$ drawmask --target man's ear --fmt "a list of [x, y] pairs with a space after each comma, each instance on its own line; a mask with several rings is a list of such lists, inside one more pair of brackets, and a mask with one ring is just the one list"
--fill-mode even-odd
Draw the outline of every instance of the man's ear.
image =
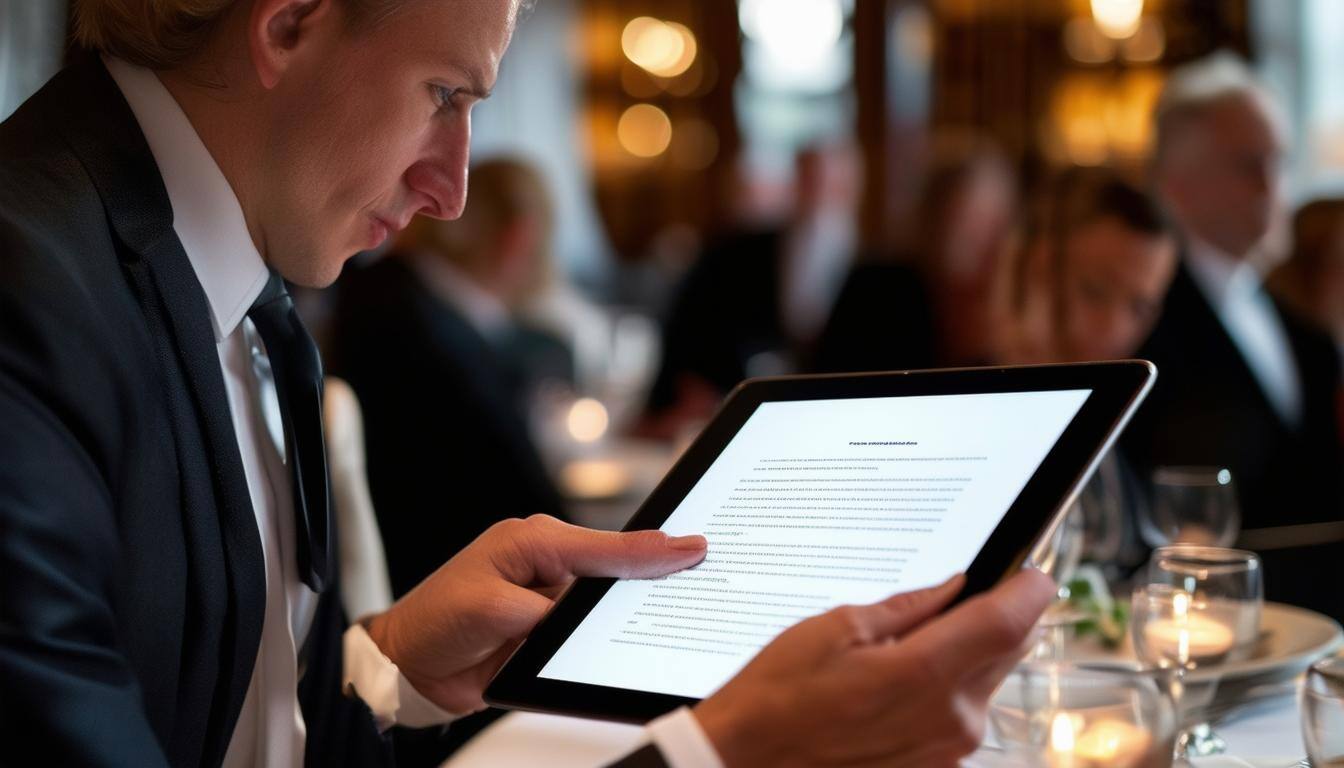
[[247, 25], [248, 44], [252, 62], [262, 86], [269, 89], [275, 86], [291, 63], [295, 51], [311, 38], [315, 29], [331, 15], [333, 0], [255, 0]]

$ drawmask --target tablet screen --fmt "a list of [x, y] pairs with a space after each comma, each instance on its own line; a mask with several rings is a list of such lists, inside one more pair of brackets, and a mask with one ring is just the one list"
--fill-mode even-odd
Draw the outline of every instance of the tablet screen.
[[1093, 390], [1073, 390], [762, 402], [660, 528], [670, 534], [704, 533], [710, 542], [707, 557], [699, 566], [665, 578], [616, 582], [542, 668], [539, 677], [700, 699], [719, 688], [780, 632], [799, 621], [842, 604], [872, 602], [896, 593], [937, 584], [970, 564]]

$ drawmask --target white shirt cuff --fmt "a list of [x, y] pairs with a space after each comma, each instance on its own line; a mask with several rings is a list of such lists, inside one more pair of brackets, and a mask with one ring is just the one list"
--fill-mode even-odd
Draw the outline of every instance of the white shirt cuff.
[[686, 707], [682, 707], [649, 723], [646, 727], [651, 742], [657, 747], [669, 768], [724, 768], [721, 759], [691, 710]]
[[401, 673], [396, 664], [383, 654], [362, 625], [355, 624], [348, 628], [343, 637], [343, 691], [362, 700], [371, 710], [380, 731], [385, 731], [395, 724], [415, 728], [446, 724], [457, 717], [439, 707], [419, 693]]

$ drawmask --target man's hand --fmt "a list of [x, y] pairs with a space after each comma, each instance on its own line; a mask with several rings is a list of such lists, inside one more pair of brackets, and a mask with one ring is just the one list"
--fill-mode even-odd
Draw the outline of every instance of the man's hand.
[[803, 622], [784, 632], [723, 688], [696, 706], [695, 713], [728, 768], [763, 766], [955, 766], [957, 758], [976, 749], [982, 739], [988, 698], [1023, 654], [1033, 625], [1056, 592], [1051, 580], [1035, 570], [1021, 572], [989, 593], [972, 598], [944, 615], [936, 616], [962, 587], [962, 576], [930, 589], [899, 595], [873, 605], [841, 607]]
[[464, 714], [483, 708], [482, 693], [489, 680], [553, 604], [553, 599], [577, 576], [654, 578], [697, 564], [705, 556], [706, 542], [702, 536], [671, 537], [659, 531], [620, 533], [595, 531], [572, 526], [544, 514], [497, 523], [389, 609], [366, 622], [369, 635], [419, 692], [450, 713]]

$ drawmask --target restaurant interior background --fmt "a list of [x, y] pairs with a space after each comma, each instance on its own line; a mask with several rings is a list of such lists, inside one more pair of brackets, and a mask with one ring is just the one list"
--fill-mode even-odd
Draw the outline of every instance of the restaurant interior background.
[[[641, 410], [660, 361], [660, 329], [684, 274], [715, 235], [736, 229], [776, 226], [790, 217], [799, 151], [821, 147], [833, 193], [852, 202], [852, 254], [905, 254], [929, 168], [950, 148], [992, 147], [1024, 191], [1063, 168], [1106, 165], [1142, 185], [1153, 132], [1152, 109], [1169, 69], [1220, 50], [1245, 56], [1285, 108], [1289, 118], [1288, 192], [1293, 205], [1344, 190], [1344, 90], [1331, 84], [1344, 70], [1344, 51], [1331, 36], [1344, 28], [1344, 4], [1326, 0], [540, 0], [515, 35], [492, 98], [473, 111], [473, 160], [515, 155], [540, 168], [554, 208], [548, 296], [535, 315], [548, 317], [574, 356], [568, 390], [558, 405], [545, 397], [529, 416], [549, 466], [572, 499], [608, 498], [619, 488], [649, 486], [672, 459], [656, 450], [646, 466], [628, 459], [645, 449], [625, 436], [640, 429]], [[7, 116], [68, 57], [66, 1], [0, 0], [0, 117]], [[304, 307], [318, 336], [327, 334], [328, 297], [308, 295]], [[634, 505], [626, 502], [593, 522], [615, 525]], [[622, 467], [605, 467], [611, 455], [621, 455]]]
[[[538, 0], [516, 31], [491, 98], [473, 109], [472, 159], [490, 178], [473, 175], [465, 219], [428, 230], [414, 226], [395, 244], [424, 284], [414, 298], [378, 296], [386, 252], [358, 254], [332, 289], [294, 291], [306, 322], [324, 348], [327, 371], [348, 379], [363, 405], [362, 428], [346, 387], [327, 386], [328, 443], [342, 548], [343, 599], [351, 617], [385, 607], [497, 519], [544, 511], [599, 528], [621, 528], [742, 376], [857, 368], [822, 364], [831, 309], [856, 264], [882, 264], [844, 353], [904, 345], [936, 365], [1059, 360], [996, 357], [986, 343], [1009, 252], [1023, 253], [1036, 202], [1071, 170], [1107, 169], [1139, 190], [1149, 190], [1157, 101], [1173, 70], [1218, 55], [1246, 61], [1280, 107], [1286, 152], [1281, 165], [1288, 215], [1313, 201], [1344, 196], [1344, 0]], [[0, 0], [0, 121], [71, 58], [68, 0]], [[1104, 539], [1106, 580], [1123, 582], [1148, 555], [1132, 526], [1147, 506], [1112, 460], [1097, 472], [1095, 504], [1114, 525], [1102, 537], [1075, 513], [1048, 540], [1056, 579]], [[473, 204], [527, 222], [536, 241], [471, 263], [498, 289], [490, 300], [418, 262], [415, 249], [452, 247], [463, 260], [479, 257], [466, 243], [485, 231]], [[893, 265], [950, 275], [939, 329], [913, 321], [900, 291], [886, 293]], [[1335, 200], [1320, 251], [1332, 254], [1335, 347], [1344, 356], [1344, 202]], [[1254, 472], [1272, 464], [1291, 488], [1338, 486], [1338, 465], [1258, 455], [1245, 462]], [[1273, 502], [1240, 507], [1262, 525], [1285, 509], [1340, 536], [1339, 506]], [[470, 321], [418, 329], [420, 300], [433, 293]], [[422, 746], [431, 765], [501, 713], [494, 712]], [[1212, 488], [1221, 500], [1221, 547], [1234, 543], [1242, 520], [1230, 489]], [[483, 765], [509, 764], [488, 751], [536, 741], [506, 728], [477, 751]], [[1140, 235], [1154, 231], [1142, 220], [1152, 201], [1129, 186], [1121, 217], [1137, 213]], [[1315, 652], [1339, 641], [1329, 621], [1322, 646], [1308, 633], [1277, 630]], [[1234, 749], [1299, 750], [1240, 733]], [[1313, 561], [1302, 560], [1290, 587], [1322, 581]], [[1297, 738], [1296, 704], [1271, 729]], [[1213, 377], [1195, 391], [1201, 401], [1226, 383]], [[790, 248], [819, 258], [786, 263]], [[1227, 686], [1232, 703], [1251, 689]], [[514, 328], [499, 330], [500, 304]], [[1224, 445], [1256, 442], [1236, 432]], [[953, 352], [930, 358], [936, 340]]]
[[[648, 440], [640, 415], [660, 361], [661, 328], [684, 273], [720, 232], [785, 222], [791, 214], [798, 153], [819, 147], [831, 168], [822, 193], [844, 198], [852, 187], [854, 254], [899, 254], [918, 221], [926, 173], [949, 148], [992, 147], [1025, 192], [1042, 178], [1070, 166], [1109, 166], [1142, 185], [1153, 132], [1152, 107], [1171, 68], [1222, 50], [1245, 56], [1284, 106], [1289, 119], [1288, 194], [1293, 205], [1344, 190], [1344, 89], [1328, 87], [1344, 70], [1344, 49], [1334, 39], [1344, 27], [1344, 2], [1322, 0], [540, 0], [516, 33], [492, 98], [473, 111], [473, 159], [519, 156], [541, 169], [554, 208], [548, 296], [535, 307], [570, 347], [572, 368], [564, 394], [543, 394], [529, 415], [539, 447], [581, 520], [617, 525], [676, 455]], [[69, 57], [66, 1], [0, 0], [0, 117], [7, 115]], [[320, 338], [328, 332], [326, 294], [305, 296], [305, 309]], [[692, 430], [651, 432], [683, 443]], [[603, 501], [585, 512], [584, 500]]]

